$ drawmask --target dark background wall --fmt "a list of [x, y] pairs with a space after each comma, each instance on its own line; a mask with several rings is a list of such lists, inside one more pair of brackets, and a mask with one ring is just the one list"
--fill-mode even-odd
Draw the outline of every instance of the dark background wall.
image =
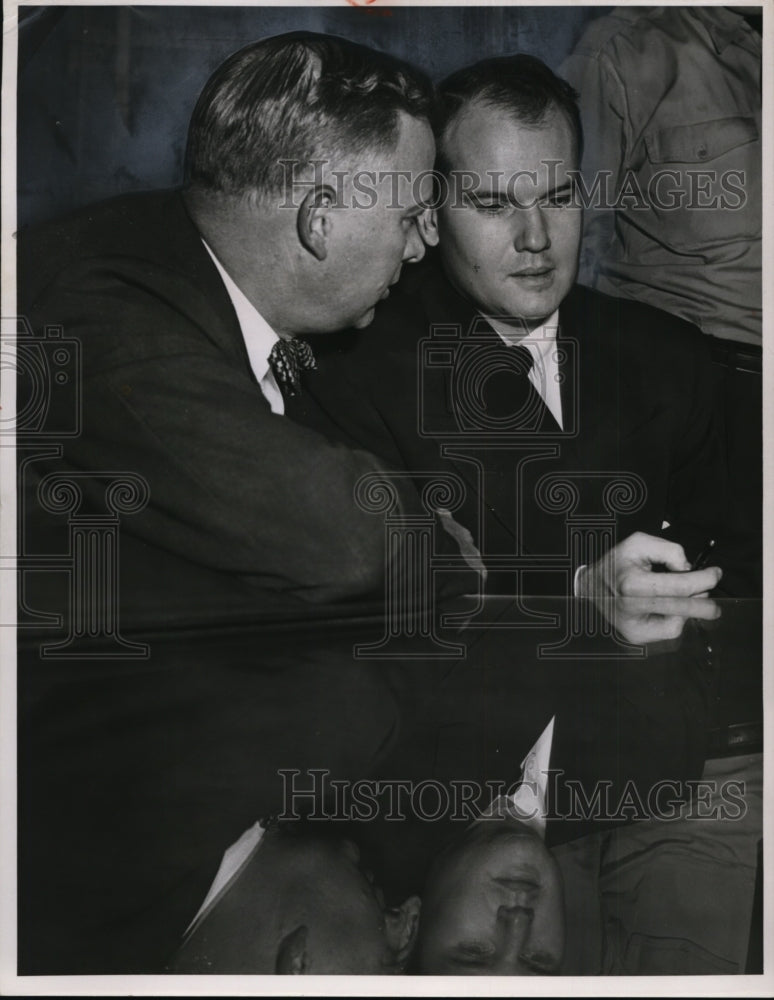
[[187, 125], [197, 95], [214, 68], [231, 52], [256, 38], [297, 29], [335, 33], [399, 56], [423, 67], [435, 80], [482, 57], [523, 51], [535, 54], [556, 69], [574, 45], [587, 21], [605, 10], [580, 7], [353, 7], [342, 2], [339, 6], [281, 7], [40, 7], [20, 9], [18, 101], [18, 170], [19, 225], [45, 219], [95, 200], [124, 192], [180, 183]]

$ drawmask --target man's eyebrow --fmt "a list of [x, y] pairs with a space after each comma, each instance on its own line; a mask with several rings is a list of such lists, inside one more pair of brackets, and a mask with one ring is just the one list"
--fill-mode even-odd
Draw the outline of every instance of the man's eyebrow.
[[532, 952], [519, 955], [519, 960], [534, 971], [540, 974], [548, 975], [555, 974], [558, 969], [560, 964], [553, 955], [545, 952]]
[[496, 949], [491, 944], [475, 941], [463, 941], [455, 944], [450, 951], [450, 957], [455, 961], [461, 958], [471, 958], [484, 959], [489, 958], [494, 954]]
[[479, 203], [487, 201], [494, 202], [501, 204], [517, 204], [504, 192], [487, 188], [483, 189], [470, 190], [463, 193], [474, 203]]
[[[466, 190], [465, 193], [476, 201], [488, 199], [511, 203], [517, 205], [519, 204], [518, 199], [510, 196], [507, 191], [496, 189], [489, 187], [484, 187], [480, 188]], [[568, 179], [557, 185], [549, 189], [540, 197], [545, 198], [572, 191], [573, 185], [573, 179]]]
[[452, 954], [447, 957], [447, 966], [468, 968], [489, 967], [489, 957], [485, 955], [478, 955]]

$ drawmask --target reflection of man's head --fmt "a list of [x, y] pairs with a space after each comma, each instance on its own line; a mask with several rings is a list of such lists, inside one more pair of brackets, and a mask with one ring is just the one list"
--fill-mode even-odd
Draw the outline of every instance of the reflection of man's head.
[[422, 917], [418, 950], [419, 971], [426, 974], [451, 975], [529, 975], [557, 973], [564, 950], [564, 906], [560, 871], [536, 830], [512, 816], [497, 816], [478, 820], [439, 857], [429, 873], [422, 902]]
[[415, 943], [420, 901], [414, 896], [395, 909], [387, 908], [381, 890], [373, 884], [372, 876], [360, 868], [360, 853], [354, 842], [294, 829], [295, 825], [268, 830], [219, 900], [183, 944], [170, 968], [176, 972], [266, 974], [388, 974], [402, 972]]
[[537, 325], [552, 315], [572, 286], [577, 271], [582, 215], [573, 198], [571, 171], [578, 169], [581, 143], [580, 119], [573, 89], [534, 57], [519, 55], [486, 60], [453, 74], [439, 86], [441, 111], [437, 123], [438, 165], [448, 185], [438, 219], [442, 258], [450, 280], [488, 316], [502, 318], [515, 317]]

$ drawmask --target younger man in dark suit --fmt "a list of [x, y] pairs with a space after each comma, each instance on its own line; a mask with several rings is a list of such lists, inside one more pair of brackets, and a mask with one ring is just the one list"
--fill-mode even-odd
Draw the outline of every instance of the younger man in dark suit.
[[[407, 276], [366, 334], [341, 344], [312, 387], [320, 409], [306, 414], [309, 422], [332, 420], [353, 440], [420, 473], [442, 468], [456, 472], [467, 483], [467, 498], [456, 517], [470, 528], [490, 570], [507, 569], [521, 593], [552, 592], [683, 600], [713, 590], [722, 575], [717, 567], [691, 570], [691, 561], [709, 539], [717, 540], [725, 501], [708, 351], [698, 331], [682, 320], [636, 303], [619, 301], [575, 285], [583, 215], [573, 185], [582, 147], [575, 92], [536, 58], [522, 55], [485, 61], [458, 72], [440, 85], [441, 107], [437, 126], [441, 191], [437, 218], [440, 257]], [[570, 528], [584, 519], [586, 527], [608, 523], [606, 529], [587, 532], [586, 550], [574, 550]]]

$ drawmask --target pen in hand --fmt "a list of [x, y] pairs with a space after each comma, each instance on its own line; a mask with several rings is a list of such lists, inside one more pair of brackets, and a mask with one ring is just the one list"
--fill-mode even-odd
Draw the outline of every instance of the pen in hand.
[[707, 564], [712, 553], [715, 543], [715, 539], [709, 539], [704, 547], [692, 563], [691, 567], [691, 571], [696, 571], [704, 568]]

